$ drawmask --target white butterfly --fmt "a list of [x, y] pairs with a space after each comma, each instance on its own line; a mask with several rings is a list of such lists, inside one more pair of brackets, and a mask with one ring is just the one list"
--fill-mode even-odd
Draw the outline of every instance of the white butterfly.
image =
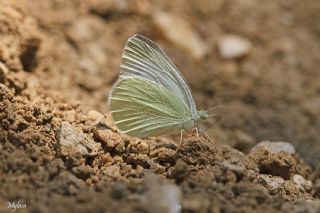
[[164, 52], [151, 40], [141, 35], [133, 35], [128, 41], [123, 53], [120, 76], [109, 96], [109, 101], [111, 108], [111, 114], [117, 126], [122, 132], [132, 136], [142, 137], [153, 136], [157, 136], [179, 131], [192, 129], [197, 125], [199, 121], [210, 117], [206, 111], [199, 111], [197, 110], [189, 87], [181, 73]]

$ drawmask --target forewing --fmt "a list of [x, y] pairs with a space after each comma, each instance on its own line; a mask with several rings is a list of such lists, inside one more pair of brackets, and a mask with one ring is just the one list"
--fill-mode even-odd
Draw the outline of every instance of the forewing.
[[159, 84], [171, 91], [179, 98], [186, 103], [194, 116], [196, 113], [196, 108], [190, 89], [181, 73], [168, 57], [154, 42], [147, 38], [143, 36], [139, 35], [134, 35], [133, 37], [129, 38], [122, 57], [121, 71], [120, 75], [120, 79], [135, 77], [146, 79]]
[[138, 78], [121, 79], [115, 86], [110, 96], [110, 100], [111, 112], [113, 119], [120, 130], [129, 135], [140, 137], [155, 136], [166, 134], [181, 130], [182, 126], [184, 120], [191, 117], [192, 115], [186, 104], [177, 97], [170, 91], [164, 87], [151, 81]]

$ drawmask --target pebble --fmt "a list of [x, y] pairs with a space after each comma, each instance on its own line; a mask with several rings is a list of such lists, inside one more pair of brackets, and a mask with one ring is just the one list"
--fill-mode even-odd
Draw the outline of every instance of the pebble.
[[240, 165], [234, 164], [226, 161], [222, 163], [222, 166], [228, 170], [232, 171], [233, 172], [238, 175], [243, 175], [245, 170], [246, 170], [245, 166], [244, 165]]
[[231, 136], [234, 141], [236, 142], [234, 146], [235, 148], [240, 150], [243, 151], [248, 151], [255, 145], [255, 141], [253, 137], [243, 131], [239, 130], [236, 130]]
[[143, 140], [142, 140], [136, 139], [138, 140], [131, 141], [128, 147], [130, 152], [134, 153], [147, 154], [149, 153], [150, 149], [150, 147], [148, 143]]
[[6, 99], [11, 100], [12, 100], [13, 96], [13, 95], [10, 91], [8, 87], [5, 85], [0, 83], [0, 101], [2, 101]]
[[298, 174], [295, 174], [292, 178], [293, 182], [300, 191], [308, 191], [312, 189], [312, 182], [308, 180], [304, 180], [306, 179], [302, 176]]
[[174, 167], [171, 167], [171, 170], [169, 171], [168, 172], [173, 179], [178, 183], [181, 183], [186, 177], [188, 173], [188, 165], [181, 159], [177, 159], [176, 163]]
[[270, 191], [275, 191], [281, 188], [283, 183], [284, 183], [284, 179], [280, 177], [276, 176], [271, 176], [263, 174], [261, 174], [257, 176], [257, 182], [264, 186], [265, 187]]
[[251, 49], [252, 45], [248, 39], [239, 36], [233, 35], [226, 35], [222, 37], [218, 44], [218, 47], [219, 53], [223, 59], [230, 59], [237, 58], [241, 57], [249, 53]]
[[107, 129], [101, 130], [99, 129], [94, 132], [94, 137], [100, 140], [105, 143], [105, 145], [109, 148], [114, 148], [120, 144], [121, 143], [123, 143], [123, 138], [120, 134], [116, 133], [115, 133], [111, 130]]
[[123, 158], [120, 156], [114, 156], [113, 159], [113, 163], [123, 163]]
[[99, 157], [99, 166], [110, 165], [111, 165], [111, 164], [113, 160], [113, 159], [110, 154], [111, 153], [106, 152], [108, 153], [101, 154]]
[[104, 115], [105, 121], [104, 119], [104, 124], [109, 127], [115, 127], [115, 125], [111, 115], [111, 113], [107, 113]]
[[160, 29], [166, 38], [175, 45], [187, 51], [193, 58], [197, 60], [203, 58], [206, 54], [208, 50], [206, 43], [203, 40], [191, 27], [185, 20], [178, 16], [173, 15], [166, 12], [157, 12], [153, 14], [153, 20], [156, 27]]
[[9, 71], [7, 67], [4, 63], [0, 61], [0, 75], [4, 75], [8, 74]]
[[73, 23], [69, 28], [67, 32], [67, 35], [71, 41], [77, 44], [82, 44], [89, 41], [96, 41], [98, 35], [103, 32], [103, 27], [105, 27], [105, 23], [100, 19], [96, 17], [92, 16], [89, 16], [85, 17], [79, 17], [76, 22]]
[[181, 198], [182, 194], [180, 190], [180, 188], [173, 184], [169, 183], [161, 183], [159, 177], [155, 175], [148, 175], [146, 178], [146, 186], [148, 186], [148, 188], [146, 192], [142, 198], [142, 201], [145, 207], [147, 208], [148, 212], [157, 213], [167, 212], [168, 213], [180, 213], [181, 211]]
[[264, 141], [259, 143], [251, 149], [250, 153], [253, 153], [262, 150], [266, 150], [270, 152], [271, 153], [276, 153], [285, 152], [289, 154], [293, 154], [296, 152], [295, 147], [291, 144], [287, 142], [276, 142]]
[[125, 184], [120, 182], [117, 182], [113, 184], [111, 189], [112, 195], [114, 198], [119, 199], [123, 198], [126, 194], [126, 188]]
[[[182, 202], [183, 213], [184, 212], [210, 212], [209, 207], [210, 209], [210, 203], [209, 198], [208, 198], [204, 196], [189, 196], [185, 198], [184, 198]], [[229, 196], [227, 195], [226, 195], [228, 192], [227, 193], [223, 195], [225, 196]], [[222, 212], [218, 210], [217, 212]], [[223, 213], [223, 210], [222, 211]]]
[[152, 161], [150, 163], [150, 170], [154, 172], [156, 174], [162, 174], [166, 172], [166, 168], [163, 166], [159, 164]]
[[64, 112], [63, 111], [64, 117], [64, 119], [70, 122], [75, 122], [77, 117], [77, 114], [75, 110], [73, 108], [72, 110], [68, 110]]
[[147, 0], [132, 0], [128, 1], [118, 0], [95, 0], [89, 3], [93, 11], [98, 14], [102, 16], [105, 16], [111, 13], [120, 14], [132, 14], [147, 15], [151, 13], [152, 11], [152, 5], [151, 1]]
[[91, 121], [92, 121], [93, 125], [96, 125], [104, 121], [104, 117], [100, 112], [93, 110], [92, 110], [88, 112], [88, 116]]
[[89, 178], [92, 174], [93, 170], [91, 167], [92, 166], [86, 165], [80, 165], [82, 166], [74, 167], [73, 167], [71, 171], [72, 171], [72, 173], [76, 175], [76, 176], [82, 178], [80, 179], [85, 179]]
[[112, 178], [117, 179], [121, 177], [120, 168], [118, 165], [113, 165], [106, 167], [102, 167], [101, 169], [104, 175], [108, 176]]
[[101, 145], [100, 143], [96, 143], [91, 137], [75, 129], [69, 122], [65, 121], [63, 122], [62, 122], [57, 132], [57, 140], [60, 145], [61, 150], [61, 154], [66, 156], [74, 154], [78, 152], [82, 154], [83, 155], [93, 156], [98, 154], [100, 149]]

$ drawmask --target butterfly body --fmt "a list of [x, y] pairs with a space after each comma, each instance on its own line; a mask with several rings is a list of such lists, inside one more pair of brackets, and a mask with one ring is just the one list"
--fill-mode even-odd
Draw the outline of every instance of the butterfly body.
[[208, 111], [204, 111], [200, 110], [202, 111], [197, 111], [196, 115], [193, 117], [192, 117], [184, 123], [183, 130], [188, 130], [193, 128], [202, 120], [206, 120], [209, 116], [207, 112]]
[[116, 83], [109, 97], [109, 101], [111, 109], [111, 113], [116, 125], [122, 132], [133, 136], [140, 137], [157, 136], [194, 128], [200, 120], [208, 118], [208, 112], [197, 110], [189, 88], [181, 73], [170, 60], [154, 42], [140, 35], [135, 35], [129, 39], [122, 57], [121, 71], [119, 79]]

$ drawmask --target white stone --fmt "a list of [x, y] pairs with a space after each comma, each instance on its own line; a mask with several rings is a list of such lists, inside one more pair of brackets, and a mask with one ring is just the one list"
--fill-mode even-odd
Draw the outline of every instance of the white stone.
[[74, 127], [68, 122], [67, 121], [63, 121], [60, 126], [57, 133], [57, 139], [60, 146], [61, 152], [62, 155], [66, 156], [71, 155], [78, 152], [82, 154], [82, 155], [93, 156], [98, 154], [100, 149], [101, 145], [100, 143], [96, 143], [91, 137], [78, 130]]
[[185, 50], [195, 59], [200, 59], [207, 53], [208, 49], [206, 44], [203, 40], [191, 27], [185, 20], [178, 16], [164, 12], [157, 12], [153, 14], [153, 20], [156, 26], [161, 30], [164, 35], [169, 41]]
[[252, 46], [251, 42], [248, 39], [240, 37], [241, 36], [231, 35], [224, 35], [220, 40], [218, 44], [218, 49], [220, 54], [222, 58], [228, 59], [237, 58], [241, 57], [249, 53], [250, 50]]
[[6, 65], [0, 61], [0, 74], [3, 73], [4, 75], [8, 74], [9, 71]]
[[93, 126], [94, 125], [98, 124], [103, 121], [104, 117], [100, 112], [93, 110], [92, 110], [88, 112], [88, 115], [89, 119], [93, 122]]
[[285, 152], [289, 154], [293, 154], [296, 152], [295, 148], [291, 143], [285, 142], [276, 142], [265, 141], [261, 142], [256, 145], [251, 149], [251, 153], [261, 150], [266, 150], [270, 152], [270, 153], [274, 153]]
[[269, 190], [274, 191], [280, 188], [284, 182], [284, 179], [280, 177], [276, 176], [270, 176], [263, 174], [259, 174], [257, 178], [258, 182], [259, 183], [265, 187]]
[[312, 188], [312, 182], [307, 180], [302, 176], [298, 174], [295, 174], [292, 179], [297, 188], [298, 188], [303, 191], [307, 190], [307, 191]]
[[159, 176], [153, 175], [148, 175], [146, 178], [146, 184], [148, 188], [145, 194], [142, 198], [143, 205], [147, 208], [148, 212], [159, 213], [165, 212], [170, 213], [180, 213], [181, 211], [181, 202], [182, 194], [180, 188], [174, 184], [169, 183], [165, 182], [161, 182]]

